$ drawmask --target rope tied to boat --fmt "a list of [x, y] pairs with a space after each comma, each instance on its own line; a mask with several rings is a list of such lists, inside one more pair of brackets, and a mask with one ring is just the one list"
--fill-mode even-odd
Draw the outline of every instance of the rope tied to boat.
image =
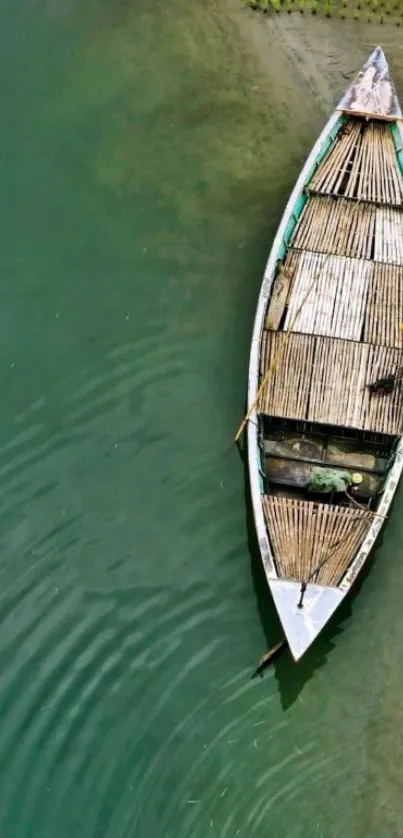
[[[306, 579], [301, 581], [300, 598], [297, 605], [298, 608], [303, 608], [303, 600], [309, 583], [319, 572], [322, 568], [334, 555], [343, 540], [342, 536], [335, 544], [330, 546], [329, 551], [325, 557], [313, 568]], [[384, 520], [388, 517], [379, 513], [361, 504], [349, 494], [347, 488], [344, 493], [345, 495], [352, 503], [370, 516], [378, 517]]]
[[303, 608], [303, 601], [306, 590], [309, 583], [319, 572], [331, 557], [332, 558], [337, 549], [343, 540], [341, 537], [335, 544], [330, 546], [328, 554], [313, 568], [306, 579], [301, 582], [300, 597], [299, 601], [297, 605], [298, 608]]

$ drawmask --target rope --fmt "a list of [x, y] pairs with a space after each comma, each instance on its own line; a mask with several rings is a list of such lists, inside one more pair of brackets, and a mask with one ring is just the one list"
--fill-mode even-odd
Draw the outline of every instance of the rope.
[[350, 495], [348, 491], [346, 490], [345, 494], [348, 499], [354, 503], [357, 507], [371, 515], [375, 517], [379, 517], [385, 520], [387, 519], [387, 516], [381, 514], [370, 509], [364, 505], [359, 503], [354, 497]]
[[301, 582], [300, 597], [297, 607], [302, 609], [303, 605], [303, 600], [308, 584], [311, 580], [335, 553], [343, 538], [340, 538], [336, 543], [330, 546], [327, 554], [311, 571], [306, 579]]

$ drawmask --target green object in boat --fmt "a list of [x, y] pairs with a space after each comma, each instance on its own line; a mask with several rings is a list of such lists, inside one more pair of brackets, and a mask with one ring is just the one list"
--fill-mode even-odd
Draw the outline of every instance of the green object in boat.
[[348, 488], [352, 485], [353, 481], [350, 473], [345, 471], [337, 471], [320, 467], [313, 468], [308, 482], [308, 490], [314, 492], [322, 493], [341, 492], [346, 492]]

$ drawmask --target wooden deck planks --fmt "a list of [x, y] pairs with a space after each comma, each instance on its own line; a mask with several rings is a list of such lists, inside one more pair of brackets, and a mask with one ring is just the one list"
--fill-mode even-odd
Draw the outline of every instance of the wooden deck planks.
[[367, 118], [376, 116], [382, 119], [400, 119], [402, 114], [394, 83], [391, 77], [386, 59], [381, 47], [377, 47], [373, 52], [364, 66], [347, 90], [339, 104], [338, 109], [350, 113], [363, 115]]
[[[285, 345], [275, 370], [263, 392], [259, 405], [259, 412], [277, 416], [292, 416], [297, 419], [304, 419], [306, 414], [315, 346], [310, 336], [293, 334]], [[261, 364], [262, 375], [269, 368], [277, 352], [284, 334], [280, 332], [264, 332], [262, 345]], [[285, 386], [285, 382], [292, 382], [292, 386]]]
[[323, 565], [310, 581], [323, 585], [337, 585], [356, 553], [371, 525], [372, 519], [371, 515], [363, 510], [319, 504], [309, 501], [289, 499], [269, 495], [263, 497], [263, 501], [265, 514], [278, 572], [280, 578], [307, 581], [314, 569], [323, 562]]
[[361, 408], [366, 380], [366, 372], [368, 360], [368, 346], [357, 343], [341, 341], [324, 340], [320, 337], [317, 341], [315, 357], [315, 364], [312, 370], [311, 395], [308, 416], [315, 416], [315, 421], [323, 423], [359, 428], [363, 426], [361, 415]]
[[401, 211], [389, 207], [387, 208], [376, 208], [374, 255], [374, 260], [390, 264], [403, 265], [403, 215]]
[[[361, 413], [361, 421], [364, 428], [369, 430], [376, 429], [381, 426], [385, 429], [385, 433], [401, 434], [403, 430], [403, 402], [401, 386], [397, 385], [392, 394], [385, 396], [371, 395], [367, 388], [363, 395]], [[370, 346], [366, 380], [372, 382], [391, 373], [398, 372], [402, 364], [402, 354], [400, 350], [388, 347]]]
[[344, 199], [337, 199], [326, 197], [315, 197], [308, 201], [294, 232], [292, 247], [299, 250], [371, 260], [388, 264], [403, 265], [403, 211], [390, 207], [378, 207], [372, 204], [362, 204], [350, 202]]
[[335, 256], [328, 257], [322, 254], [307, 252], [290, 252], [284, 267], [287, 272], [288, 259], [292, 260], [294, 280], [288, 296], [288, 308], [285, 324], [286, 331], [294, 320], [302, 301], [305, 297], [314, 277], [318, 275], [318, 280], [312, 289], [294, 325], [294, 330], [300, 332], [337, 337], [355, 340], [360, 340], [368, 295], [372, 266], [369, 261]]
[[298, 223], [293, 237], [292, 246], [297, 249], [360, 258], [370, 259], [375, 228], [376, 207], [369, 204], [359, 204], [343, 199], [336, 200], [330, 197], [314, 197], [309, 200]]
[[352, 120], [347, 125], [342, 128], [336, 141], [316, 172], [309, 185], [310, 190], [318, 193], [338, 195], [343, 181], [347, 174], [353, 158], [357, 145], [360, 141], [361, 127], [361, 122]]
[[[394, 435], [403, 433], [403, 399], [399, 385], [390, 395], [370, 394], [367, 385], [388, 374], [397, 372], [401, 364], [401, 350], [387, 346], [377, 346], [346, 340], [291, 333], [286, 343], [275, 370], [263, 392], [259, 404], [259, 411], [264, 414], [279, 417], [310, 421]], [[283, 333], [265, 332], [262, 345], [261, 373], [263, 376], [275, 356]]]
[[399, 206], [403, 204], [403, 179], [398, 162], [390, 126], [372, 121], [367, 123], [353, 120], [342, 129], [339, 138], [315, 174], [309, 187], [312, 192], [390, 205]]
[[266, 328], [275, 330], [279, 328], [285, 307], [288, 303], [290, 292], [294, 282], [296, 272], [298, 268], [300, 257], [299, 253], [291, 250], [288, 254], [282, 270], [279, 271], [275, 279], [273, 289], [268, 308], [266, 318]]
[[363, 338], [366, 343], [377, 345], [386, 345], [403, 350], [403, 336], [400, 325], [403, 320], [403, 267], [378, 263], [373, 264], [369, 286], [368, 302], [365, 319]]

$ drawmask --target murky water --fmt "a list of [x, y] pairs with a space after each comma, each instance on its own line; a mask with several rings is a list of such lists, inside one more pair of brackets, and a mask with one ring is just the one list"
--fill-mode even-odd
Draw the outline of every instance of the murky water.
[[249, 678], [260, 654], [279, 637], [279, 628], [258, 565], [247, 508], [243, 465], [229, 443], [242, 414], [252, 320], [265, 258], [287, 197], [303, 161], [335, 101], [374, 43], [383, 42], [403, 96], [403, 57], [401, 31], [293, 17], [268, 21], [242, 11], [235, 0], [186, 3], [182, 0], [137, 1], [5, 0], [0, 11], [3, 91], [0, 149], [2, 227], [1, 386], [3, 398], [1, 423], [0, 770], [0, 831], [2, 838], [128, 838], [231, 838], [238, 835], [283, 838], [386, 838], [403, 835], [401, 772], [403, 707], [402, 653], [403, 527], [399, 499], [365, 583], [298, 668], [285, 656], [262, 681]]

